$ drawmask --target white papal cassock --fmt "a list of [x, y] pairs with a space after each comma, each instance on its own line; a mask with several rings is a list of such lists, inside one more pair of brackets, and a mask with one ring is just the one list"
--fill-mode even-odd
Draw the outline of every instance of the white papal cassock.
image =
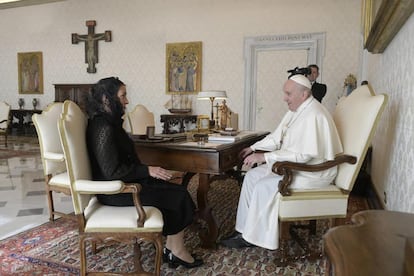
[[[342, 152], [342, 147], [336, 127], [330, 114], [320, 103], [311, 96], [294, 112], [288, 111], [275, 131], [250, 147], [254, 150], [264, 150], [266, 163], [248, 171], [243, 182], [238, 206], [236, 222], [236, 230], [241, 233], [245, 240], [258, 246], [273, 250], [278, 248], [279, 235], [278, 230], [278, 213], [279, 203], [278, 182], [282, 177], [271, 172], [272, 165], [277, 161], [289, 161], [315, 164], [334, 159], [336, 155]], [[321, 172], [294, 172], [291, 189], [311, 189], [331, 185], [338, 171], [335, 167]]]

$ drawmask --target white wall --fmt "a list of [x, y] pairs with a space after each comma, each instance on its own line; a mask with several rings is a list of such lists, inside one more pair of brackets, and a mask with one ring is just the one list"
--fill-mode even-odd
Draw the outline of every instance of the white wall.
[[373, 181], [380, 197], [384, 200], [386, 192], [386, 209], [409, 212], [414, 212], [414, 131], [414, 53], [413, 49], [414, 41], [414, 15], [412, 15], [387, 48], [383, 54], [368, 55], [368, 79], [377, 93], [385, 93], [389, 95], [389, 102], [379, 126], [377, 134], [373, 142], [373, 163], [372, 169]]
[[[26, 107], [31, 108], [31, 98], [39, 97], [41, 107], [54, 100], [54, 83], [93, 83], [104, 77], [116, 75], [127, 84], [131, 110], [136, 103], [142, 103], [155, 113], [156, 119], [161, 114], [168, 112], [162, 105], [170, 98], [165, 92], [165, 44], [176, 42], [203, 41], [202, 89], [213, 89], [226, 90], [229, 97], [227, 103], [234, 112], [242, 113], [243, 107], [244, 74], [243, 41], [245, 37], [267, 35], [323, 32], [327, 34], [326, 48], [322, 74], [322, 81], [328, 85], [328, 94], [324, 100], [329, 109], [332, 110], [342, 89], [344, 79], [348, 73], [358, 74], [360, 35], [360, 0], [345, 1], [319, 0], [259, 0], [255, 1], [247, 0], [132, 0], [124, 1], [102, 0], [69, 0], [61, 2], [4, 10], [0, 10], [0, 91], [3, 98], [16, 109], [18, 97], [26, 98]], [[43, 51], [44, 68], [44, 95], [19, 95], [17, 76], [17, 52]], [[99, 42], [99, 61], [96, 74], [87, 74], [84, 59], [84, 44], [71, 45], [71, 33], [86, 34], [85, 20], [97, 20], [97, 25], [95, 31], [100, 34], [106, 30], [112, 30], [113, 42]], [[209, 102], [193, 100], [194, 114], [209, 114]], [[296, 64], [293, 66], [306, 66], [306, 64]], [[281, 82], [277, 87], [283, 87]]]

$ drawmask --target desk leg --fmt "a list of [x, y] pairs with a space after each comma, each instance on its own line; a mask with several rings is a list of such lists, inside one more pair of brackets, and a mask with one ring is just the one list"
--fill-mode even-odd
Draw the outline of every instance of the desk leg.
[[199, 186], [197, 192], [198, 214], [199, 218], [205, 220], [208, 226], [208, 234], [200, 232], [199, 234], [202, 242], [201, 246], [204, 248], [216, 248], [216, 242], [218, 235], [218, 226], [216, 221], [213, 215], [211, 206], [209, 206], [207, 198], [207, 194], [210, 187], [210, 182], [209, 175], [200, 173], [199, 176]]

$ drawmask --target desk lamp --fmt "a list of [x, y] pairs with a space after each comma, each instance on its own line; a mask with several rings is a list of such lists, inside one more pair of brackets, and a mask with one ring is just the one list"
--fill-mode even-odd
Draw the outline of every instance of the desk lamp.
[[217, 99], [223, 99], [227, 98], [226, 91], [214, 90], [210, 90], [212, 91], [201, 91], [198, 93], [198, 97], [197, 97], [199, 100], [210, 99], [211, 103], [211, 112], [210, 127], [213, 128], [215, 124], [213, 106], [214, 108], [214, 100]]

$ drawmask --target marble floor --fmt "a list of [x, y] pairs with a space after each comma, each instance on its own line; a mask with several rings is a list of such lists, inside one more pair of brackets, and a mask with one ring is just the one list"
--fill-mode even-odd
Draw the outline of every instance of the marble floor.
[[[7, 148], [5, 147], [3, 137], [0, 140], [0, 240], [23, 231], [47, 222], [49, 218], [46, 194], [44, 187], [44, 177], [38, 142], [36, 137], [9, 136]], [[54, 193], [55, 209], [67, 213], [73, 212], [72, 202], [70, 197], [59, 193]], [[23, 156], [7, 156], [12, 150], [24, 154]]]

